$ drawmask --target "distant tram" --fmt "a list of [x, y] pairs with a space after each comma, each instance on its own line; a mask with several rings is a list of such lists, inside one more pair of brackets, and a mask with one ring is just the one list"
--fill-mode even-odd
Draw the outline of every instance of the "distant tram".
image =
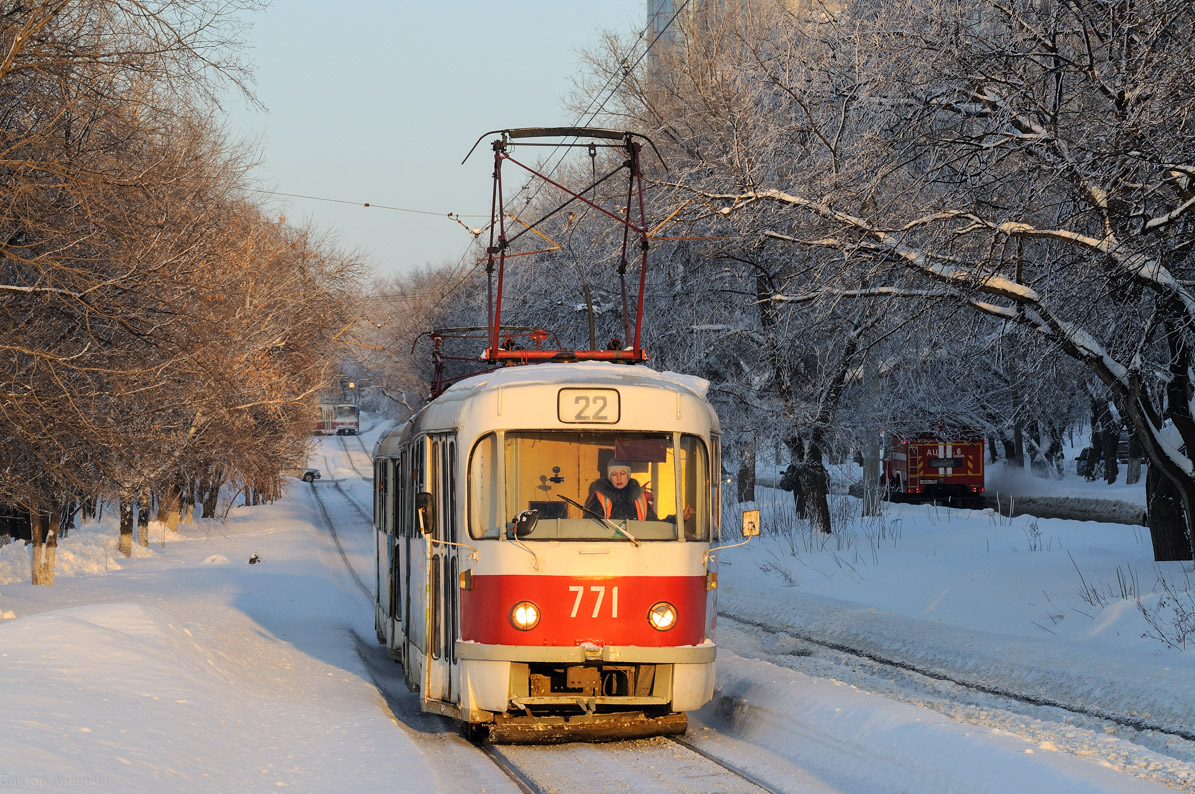
[[359, 431], [359, 411], [358, 406], [351, 404], [319, 404], [318, 409], [318, 416], [314, 432], [318, 435], [357, 435]]

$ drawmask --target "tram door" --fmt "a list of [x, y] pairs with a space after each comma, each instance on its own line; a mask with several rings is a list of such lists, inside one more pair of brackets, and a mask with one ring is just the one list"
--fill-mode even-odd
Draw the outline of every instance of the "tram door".
[[429, 539], [428, 593], [427, 676], [426, 698], [452, 702], [454, 698], [454, 659], [458, 608], [457, 569], [455, 547], [449, 544], [455, 542], [455, 439], [449, 435], [432, 437], [430, 444], [428, 490], [431, 494], [434, 507], [433, 531]]
[[[721, 527], [722, 505], [721, 497], [722, 469], [720, 437], [714, 434], [711, 438], [710, 482], [711, 486], [710, 522], [710, 540], [712, 546], [721, 540]], [[707, 593], [705, 637], [711, 640], [716, 640], [717, 602], [718, 591], [716, 587], [707, 589]], [[712, 572], [716, 583], [718, 568], [718, 554], [709, 554], [707, 558], [707, 579]]]
[[[459, 667], [456, 655], [456, 642], [460, 636], [460, 607], [459, 570], [460, 546], [446, 546], [448, 565], [442, 591], [444, 595], [446, 627], [444, 652], [448, 665], [449, 678], [447, 696], [449, 700], [459, 700]], [[456, 438], [449, 438], [445, 447], [444, 476], [445, 485], [444, 509], [446, 539], [453, 543], [459, 542], [458, 535], [457, 483], [456, 479], [457, 457]]]
[[394, 460], [383, 459], [375, 463], [374, 472], [375, 588], [379, 637], [389, 648], [394, 646], [394, 603], [392, 598], [391, 573], [396, 550], [393, 533], [393, 513], [391, 508], [394, 497]]
[[422, 437], [403, 450], [402, 463], [409, 467], [402, 476], [405, 503], [402, 507], [403, 524], [402, 552], [399, 562], [403, 609], [401, 617], [404, 640], [403, 662], [408, 684], [422, 691], [425, 687], [427, 635], [428, 552], [428, 542], [420, 530], [418, 501], [416, 495], [428, 489], [430, 482], [428, 461], [430, 453], [428, 438]]
[[388, 606], [390, 647], [399, 650], [399, 659], [405, 663], [406, 653], [406, 628], [410, 620], [404, 616], [405, 598], [409, 585], [409, 553], [406, 528], [409, 524], [404, 511], [410, 500], [410, 456], [407, 449], [403, 447], [396, 461], [391, 461], [388, 467], [391, 475], [389, 493], [390, 497], [385, 507], [387, 523], [391, 530], [388, 540], [391, 544], [391, 552], [388, 556], [387, 580], [388, 584], [385, 594]]

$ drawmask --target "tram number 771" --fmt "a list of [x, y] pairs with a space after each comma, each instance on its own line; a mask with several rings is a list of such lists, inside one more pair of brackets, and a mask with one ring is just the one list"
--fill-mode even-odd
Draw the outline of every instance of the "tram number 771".
[[[587, 589], [596, 594], [591, 617], [598, 619], [606, 592], [606, 585], [591, 586]], [[577, 595], [569, 618], [576, 618], [581, 608], [586, 588], [582, 586], [570, 586], [569, 590]], [[611, 616], [614, 620], [618, 618], [618, 586], [612, 586]]]

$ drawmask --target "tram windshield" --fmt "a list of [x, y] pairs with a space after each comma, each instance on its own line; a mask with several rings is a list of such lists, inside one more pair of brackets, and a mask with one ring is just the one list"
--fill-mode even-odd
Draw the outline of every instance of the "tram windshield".
[[710, 534], [711, 490], [707, 452], [700, 437], [678, 433], [631, 433], [606, 431], [560, 432], [507, 431], [484, 436], [472, 451], [469, 480], [470, 534], [475, 538], [499, 538], [526, 511], [534, 511], [534, 521], [519, 522], [518, 538], [528, 541], [593, 541], [638, 542], [671, 540], [708, 541]]

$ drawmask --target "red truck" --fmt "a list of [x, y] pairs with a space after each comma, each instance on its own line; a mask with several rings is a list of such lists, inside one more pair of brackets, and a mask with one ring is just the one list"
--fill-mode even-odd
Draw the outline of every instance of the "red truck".
[[890, 436], [886, 438], [882, 461], [882, 479], [889, 501], [934, 501], [955, 506], [977, 507], [984, 503], [984, 474], [985, 450], [983, 437], [963, 434], [938, 435], [923, 434], [909, 437]]

